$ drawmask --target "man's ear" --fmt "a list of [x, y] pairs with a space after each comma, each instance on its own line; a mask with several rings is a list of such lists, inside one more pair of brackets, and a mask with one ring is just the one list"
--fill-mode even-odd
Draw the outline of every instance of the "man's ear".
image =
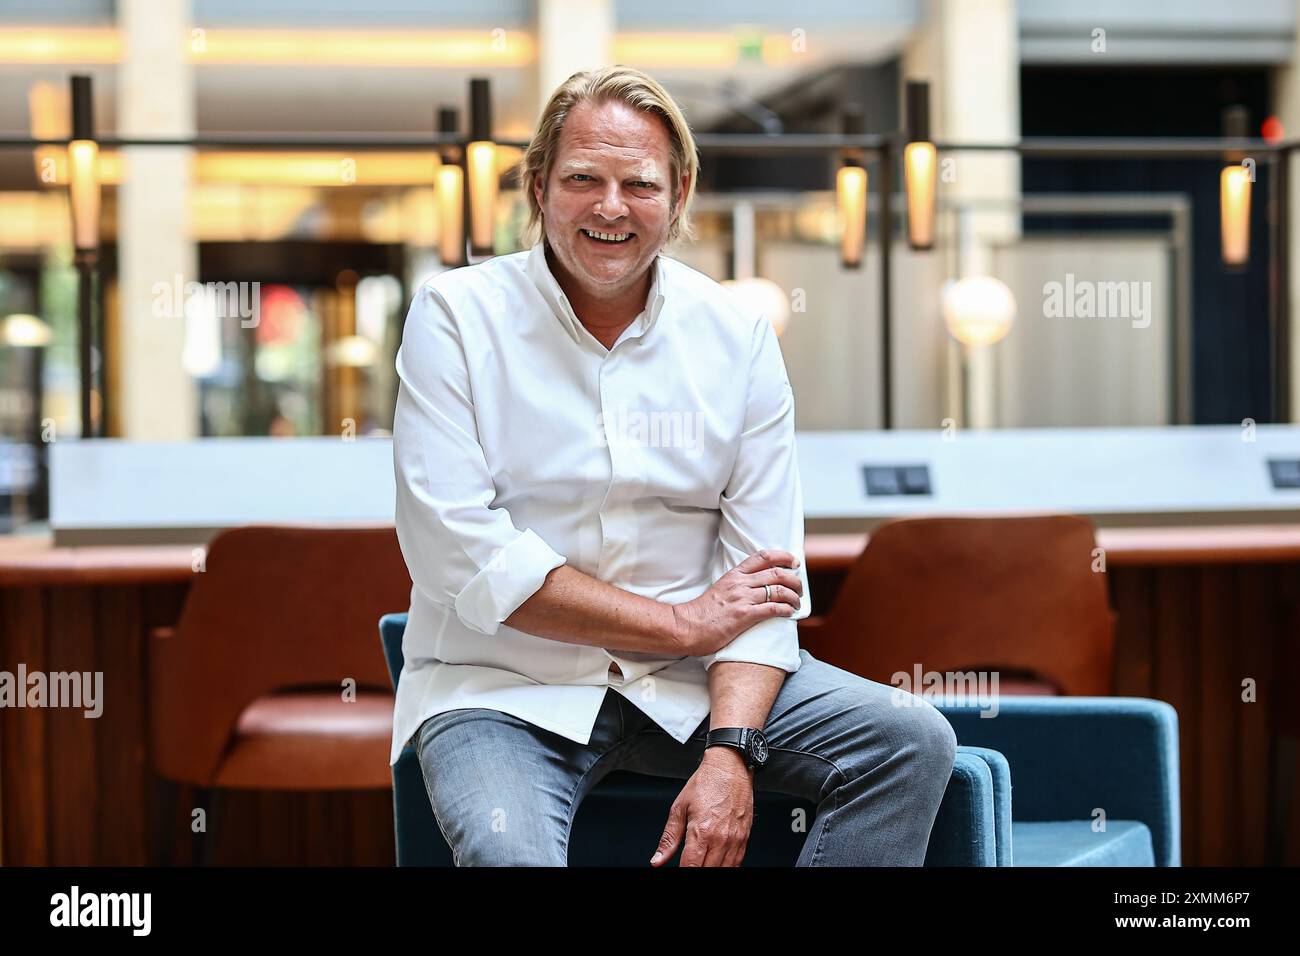
[[674, 220], [680, 217], [684, 207], [690, 184], [690, 174], [687, 172], [680, 177], [677, 206], [674, 216]]

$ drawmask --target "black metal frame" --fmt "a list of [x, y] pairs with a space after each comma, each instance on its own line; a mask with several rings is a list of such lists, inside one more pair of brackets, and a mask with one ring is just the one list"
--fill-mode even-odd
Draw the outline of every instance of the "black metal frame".
[[[1287, 259], [1289, 173], [1287, 160], [1300, 146], [1297, 140], [1274, 143], [1241, 137], [1171, 139], [1035, 137], [1008, 143], [934, 143], [938, 152], [1010, 152], [1022, 157], [1091, 158], [1151, 157], [1168, 159], [1217, 158], [1233, 150], [1266, 159], [1271, 171], [1268, 206], [1271, 232], [1269, 310], [1273, 422], [1290, 421], [1289, 301], [1290, 265]], [[357, 150], [376, 149], [391, 150], [459, 147], [462, 153], [472, 137], [456, 132], [336, 136], [233, 134], [154, 139], [103, 137], [96, 140], [102, 148], [165, 146], [267, 150], [316, 148]], [[892, 197], [895, 179], [894, 165], [907, 139], [902, 130], [889, 134], [701, 134], [694, 137], [699, 153], [816, 152], [833, 156], [850, 149], [878, 160], [881, 196]], [[894, 223], [890, 201], [880, 203], [881, 408], [883, 429], [893, 429], [892, 293], [891, 274]], [[68, 139], [0, 138], [0, 148], [67, 147]], [[471, 79], [472, 102], [482, 105], [488, 94]], [[527, 148], [527, 140], [493, 140], [501, 146]]]

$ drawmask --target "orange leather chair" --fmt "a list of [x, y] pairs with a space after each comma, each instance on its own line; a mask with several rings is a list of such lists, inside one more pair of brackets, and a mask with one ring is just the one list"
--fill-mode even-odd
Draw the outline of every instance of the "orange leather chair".
[[[208, 792], [224, 789], [311, 790], [389, 789], [393, 697], [384, 659], [373, 647], [374, 621], [386, 611], [409, 604], [411, 584], [393, 527], [319, 527], [248, 526], [219, 534], [210, 544], [203, 572], [197, 572], [177, 626], [154, 631], [149, 654], [149, 723], [153, 765], [161, 777]], [[355, 688], [355, 700], [344, 700], [347, 688]]]
[[1110, 608], [1105, 575], [1094, 570], [1096, 544], [1092, 522], [1080, 516], [970, 517], [900, 519], [881, 525], [870, 535], [867, 546], [848, 574], [828, 614], [801, 621], [800, 642], [814, 657], [887, 685], [895, 673], [966, 671], [998, 671], [1000, 694], [1056, 694], [1103, 696], [1111, 694], [1115, 617]]

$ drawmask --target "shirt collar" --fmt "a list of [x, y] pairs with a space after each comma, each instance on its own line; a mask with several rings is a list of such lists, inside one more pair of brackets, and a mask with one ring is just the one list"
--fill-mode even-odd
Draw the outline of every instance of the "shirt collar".
[[[585, 330], [550, 269], [545, 256], [545, 238], [534, 244], [527, 257], [526, 272], [549, 306], [575, 340], [581, 342]], [[652, 264], [652, 279], [644, 310], [631, 325], [633, 336], [646, 334], [655, 323], [665, 303], [663, 255], [656, 255]]]

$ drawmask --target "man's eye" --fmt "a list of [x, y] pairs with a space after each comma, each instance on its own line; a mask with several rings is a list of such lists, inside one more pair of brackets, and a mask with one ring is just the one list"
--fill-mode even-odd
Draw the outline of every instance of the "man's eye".
[[655, 184], [651, 182], [645, 181], [638, 181], [631, 184], [638, 188], [654, 188]]
[[572, 178], [575, 180], [587, 180], [592, 178], [586, 174], [574, 174]]

